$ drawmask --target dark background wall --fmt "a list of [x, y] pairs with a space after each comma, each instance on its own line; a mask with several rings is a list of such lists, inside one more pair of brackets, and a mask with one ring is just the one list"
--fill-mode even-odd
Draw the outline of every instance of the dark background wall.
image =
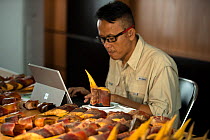
[[[210, 129], [210, 122], [209, 117], [204, 117], [207, 116], [208, 116], [210, 104], [209, 106], [208, 102], [209, 104], [210, 94], [210, 88], [208, 80], [210, 79], [210, 62], [197, 60], [188, 58], [173, 56], [172, 56], [174, 59], [177, 65], [179, 72], [179, 76], [182, 77], [189, 79], [190, 79], [196, 82], [198, 86], [198, 96], [196, 101], [189, 115], [189, 118], [192, 118], [192, 122], [195, 122], [194, 130], [193, 133], [197, 135], [202, 136]], [[208, 135], [209, 136], [210, 138], [210, 135]]]
[[[68, 87], [77, 87], [79, 86], [87, 88], [85, 89], [90, 89], [90, 85], [88, 79], [85, 69], [91, 74], [95, 81], [98, 86], [105, 86], [105, 81], [108, 70], [108, 65], [109, 57], [103, 45], [99, 43], [96, 39], [97, 34], [96, 21], [95, 14], [98, 8], [110, 1], [106, 0], [101, 1], [95, 0], [88, 1], [80, 0], [76, 1], [68, 1], [68, 26], [67, 30], [68, 34], [67, 43], [67, 73], [67, 83]], [[81, 95], [80, 98], [74, 98], [73, 101], [78, 102], [83, 102], [83, 98]]]

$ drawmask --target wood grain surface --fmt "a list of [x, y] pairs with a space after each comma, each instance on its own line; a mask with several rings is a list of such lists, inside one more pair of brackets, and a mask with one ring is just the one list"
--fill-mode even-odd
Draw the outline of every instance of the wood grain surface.
[[170, 54], [174, 56], [178, 56], [190, 58], [207, 61], [210, 61], [210, 56], [209, 58], [210, 50], [210, 15], [209, 17], [210, 9], [210, 1], [206, 0], [154, 0], [126, 0], [130, 3], [136, 22], [136, 27], [137, 31], [144, 39], [148, 43], [156, 47], [161, 49]]

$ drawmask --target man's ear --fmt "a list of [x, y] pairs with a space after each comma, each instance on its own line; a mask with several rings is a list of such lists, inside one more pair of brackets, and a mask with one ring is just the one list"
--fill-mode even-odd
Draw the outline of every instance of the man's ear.
[[134, 39], [136, 34], [136, 30], [133, 28], [132, 28], [128, 31], [128, 35], [131, 41], [132, 40]]

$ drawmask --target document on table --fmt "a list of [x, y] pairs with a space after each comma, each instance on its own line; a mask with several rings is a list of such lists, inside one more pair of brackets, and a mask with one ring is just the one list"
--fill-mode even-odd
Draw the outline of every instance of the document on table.
[[111, 102], [110, 105], [110, 107], [98, 107], [89, 105], [85, 105], [81, 106], [84, 107], [88, 109], [92, 108], [96, 108], [97, 109], [102, 110], [108, 113], [108, 112], [112, 111], [115, 112], [119, 111], [120, 112], [121, 111], [127, 113], [131, 111], [132, 110], [136, 110], [133, 108], [127, 107], [114, 102]]

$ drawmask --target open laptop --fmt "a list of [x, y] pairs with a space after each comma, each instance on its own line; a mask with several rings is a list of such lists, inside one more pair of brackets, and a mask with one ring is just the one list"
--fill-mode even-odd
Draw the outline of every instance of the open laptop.
[[34, 78], [36, 82], [30, 99], [33, 100], [39, 100], [39, 102], [44, 102], [53, 103], [57, 106], [60, 106], [62, 102], [66, 97], [67, 103], [72, 103], [72, 101], [68, 93], [68, 91], [66, 87], [59, 71], [41, 66], [35, 65], [36, 64], [31, 64], [29, 63], [28, 65]]

